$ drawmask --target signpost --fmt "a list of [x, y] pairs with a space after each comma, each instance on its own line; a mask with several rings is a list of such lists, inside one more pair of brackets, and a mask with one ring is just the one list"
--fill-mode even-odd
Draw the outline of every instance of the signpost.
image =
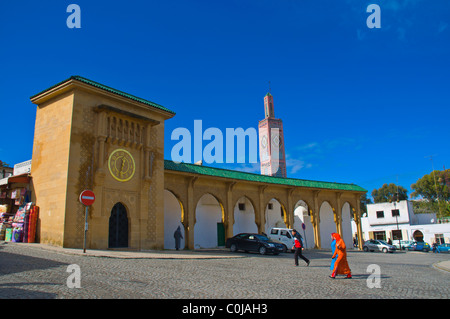
[[95, 199], [95, 193], [90, 190], [84, 190], [80, 195], [79, 199], [82, 204], [85, 205], [85, 229], [84, 236], [83, 253], [86, 253], [86, 236], [88, 228], [88, 207], [92, 205], [94, 203]]

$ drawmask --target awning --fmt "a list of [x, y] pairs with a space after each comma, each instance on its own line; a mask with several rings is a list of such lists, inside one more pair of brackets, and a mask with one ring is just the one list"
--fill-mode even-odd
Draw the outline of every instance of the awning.
[[15, 183], [29, 183], [31, 179], [31, 178], [30, 174], [26, 173], [22, 174], [14, 176], [10, 176], [6, 178], [1, 179], [0, 182], [0, 186]]

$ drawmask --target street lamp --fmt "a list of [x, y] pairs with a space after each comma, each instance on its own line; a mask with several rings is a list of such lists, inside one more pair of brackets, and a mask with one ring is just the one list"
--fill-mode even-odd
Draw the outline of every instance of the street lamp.
[[[396, 207], [397, 202], [399, 202], [400, 201], [398, 189], [397, 188], [397, 191], [391, 199], [390, 202], [394, 201], [394, 204], [395, 210], [391, 212], [393, 213], [395, 211], [396, 222], [397, 226], [397, 231], [398, 232], [400, 232], [399, 227], [398, 221], [399, 211]], [[399, 247], [400, 251], [402, 250], [401, 241], [401, 237], [400, 239], [401, 235], [400, 237], [398, 237], [399, 243]], [[397, 237], [398, 235], [398, 233], [397, 233]], [[396, 187], [398, 188], [398, 186]]]

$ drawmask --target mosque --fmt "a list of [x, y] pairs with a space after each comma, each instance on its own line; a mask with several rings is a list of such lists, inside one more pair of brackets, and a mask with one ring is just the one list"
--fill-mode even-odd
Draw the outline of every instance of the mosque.
[[[360, 196], [367, 191], [357, 185], [286, 178], [282, 122], [274, 116], [273, 96], [269, 93], [264, 97], [265, 117], [259, 124], [261, 175], [200, 165], [174, 162], [164, 159], [164, 124], [176, 114], [163, 106], [79, 76], [73, 76], [31, 97], [31, 102], [37, 105], [30, 185], [32, 200], [40, 209], [38, 234], [39, 242], [69, 248], [83, 248], [85, 224], [85, 206], [79, 202], [80, 193], [87, 188], [95, 192], [95, 202], [89, 209], [86, 244], [88, 249], [126, 249], [133, 250], [174, 249], [174, 231], [180, 226], [183, 236], [181, 248], [191, 249], [222, 247], [226, 239], [240, 232], [267, 232], [272, 227], [303, 228], [308, 248], [330, 248], [330, 232], [339, 232], [346, 242], [352, 241], [351, 220], [357, 224], [357, 238], [361, 241]], [[275, 139], [271, 134], [271, 128], [276, 128], [279, 133]], [[280, 162], [274, 171], [274, 158]], [[271, 147], [277, 144], [276, 155]]]

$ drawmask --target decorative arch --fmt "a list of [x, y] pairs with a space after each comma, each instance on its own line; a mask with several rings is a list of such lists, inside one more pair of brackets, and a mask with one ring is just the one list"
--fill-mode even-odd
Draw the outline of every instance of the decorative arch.
[[174, 233], [179, 226], [183, 237], [180, 242], [180, 248], [183, 249], [185, 245], [185, 225], [184, 221], [185, 217], [184, 206], [179, 197], [175, 195], [171, 190], [165, 189], [164, 192], [164, 249], [175, 249], [175, 244]]
[[331, 205], [331, 204], [328, 200], [324, 200], [321, 204], [319, 209], [320, 221], [320, 238], [321, 248], [326, 249], [331, 249], [331, 233], [336, 232], [337, 230], [335, 219], [336, 217], [335, 213], [335, 209]]
[[[299, 231], [305, 240], [305, 245], [307, 249], [315, 248], [315, 238], [314, 234], [315, 230], [311, 220], [311, 208], [305, 200], [299, 199], [294, 205], [294, 221], [293, 228]], [[305, 225], [305, 229], [301, 228], [303, 223]]]
[[[264, 216], [265, 216], [265, 225], [264, 229], [267, 235], [272, 227], [278, 227], [285, 228], [288, 223], [288, 213], [285, 206], [282, 201], [281, 201], [276, 197], [272, 197], [271, 199], [266, 201]], [[278, 203], [271, 203], [275, 205], [270, 210], [269, 204], [274, 200]]]
[[194, 224], [194, 249], [205, 248], [213, 248], [225, 245], [225, 230], [224, 226], [225, 218], [225, 213], [224, 206], [217, 197], [210, 193], [205, 193], [196, 201]]

